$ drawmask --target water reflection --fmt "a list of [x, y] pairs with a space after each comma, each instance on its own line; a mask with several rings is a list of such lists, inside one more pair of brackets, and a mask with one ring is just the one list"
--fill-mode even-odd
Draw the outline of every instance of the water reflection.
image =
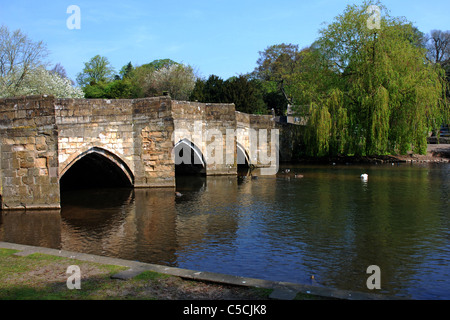
[[173, 189], [101, 189], [99, 190], [83, 190], [71, 191], [67, 198], [63, 199], [64, 206], [61, 213], [62, 219], [63, 247], [69, 250], [120, 257], [127, 259], [159, 263], [172, 263], [174, 259], [174, 223], [175, 219], [174, 194]]
[[0, 216], [0, 241], [28, 245], [32, 245], [57, 249], [60, 248], [61, 242], [61, 221], [60, 210], [55, 211], [18, 211], [2, 212]]
[[[450, 299], [450, 277], [448, 265], [450, 261], [449, 185], [450, 165], [432, 165], [416, 166], [404, 165], [400, 166], [299, 166], [290, 168], [293, 175], [260, 176], [255, 172], [245, 177], [181, 177], [177, 179], [176, 194], [174, 189], [106, 189], [71, 191], [63, 194], [63, 205], [61, 213], [2, 213], [0, 228], [0, 239], [4, 241], [29, 244], [104, 255], [186, 268], [283, 281], [306, 283], [312, 274], [320, 285], [362, 291], [369, 291], [366, 287], [368, 265], [379, 265], [382, 273], [382, 293], [395, 294], [417, 298]], [[360, 176], [364, 172], [370, 176], [367, 182], [361, 181]], [[295, 173], [302, 174], [304, 178], [295, 178]]]

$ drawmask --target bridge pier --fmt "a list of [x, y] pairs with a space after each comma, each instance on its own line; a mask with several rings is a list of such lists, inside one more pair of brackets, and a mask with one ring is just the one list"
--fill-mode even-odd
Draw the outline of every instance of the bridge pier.
[[171, 111], [171, 102], [170, 97], [162, 97], [161, 100], [154, 100], [149, 104], [149, 100], [144, 100], [140, 102], [144, 104], [140, 110], [135, 107], [133, 115], [134, 131], [134, 173], [135, 177], [134, 188], [162, 187], [175, 187], [175, 166], [172, 157], [172, 152], [174, 145], [172, 138], [174, 127], [173, 119]]
[[55, 123], [55, 112], [52, 97], [31, 96], [31, 97], [12, 99], [0, 99], [0, 155], [1, 159], [0, 172], [0, 190], [3, 210], [28, 209], [60, 209], [60, 197], [58, 171], [57, 129]]

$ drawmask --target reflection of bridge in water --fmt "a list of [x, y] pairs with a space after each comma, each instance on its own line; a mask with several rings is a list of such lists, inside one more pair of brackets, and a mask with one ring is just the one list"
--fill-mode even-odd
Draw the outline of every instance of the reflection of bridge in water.
[[[176, 101], [167, 96], [132, 100], [68, 99], [56, 99], [45, 95], [0, 100], [1, 183], [2, 209], [60, 209], [60, 189], [66, 187], [93, 186], [174, 187], [176, 168], [181, 172], [186, 169], [207, 175], [237, 175], [238, 165], [267, 166], [277, 166], [279, 157], [288, 161], [292, 154], [292, 146], [299, 135], [299, 126], [278, 123], [269, 115], [252, 115], [236, 112], [234, 104], [211, 104]], [[280, 134], [280, 145], [271, 146], [275, 132]], [[175, 166], [180, 160], [189, 166]], [[261, 136], [253, 132], [264, 132], [267, 136]]]
[[62, 193], [63, 210], [51, 210], [4, 212], [0, 215], [0, 241], [53, 248], [122, 258], [169, 265], [177, 265], [177, 255], [203, 243], [205, 235], [216, 237], [234, 239], [239, 225], [239, 210], [226, 215], [202, 212], [198, 212], [198, 207], [192, 206], [193, 202], [206, 208], [213, 207], [220, 211], [220, 203], [237, 203], [239, 193], [244, 189], [250, 192], [251, 184], [238, 186], [238, 181], [230, 176], [214, 177], [208, 184], [204, 176], [189, 176], [177, 178], [177, 190], [183, 193], [183, 197], [174, 197], [173, 192], [170, 188], [129, 188], [74, 190]]

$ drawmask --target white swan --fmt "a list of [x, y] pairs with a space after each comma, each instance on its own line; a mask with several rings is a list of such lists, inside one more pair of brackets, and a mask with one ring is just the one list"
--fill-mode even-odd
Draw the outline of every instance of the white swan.
[[360, 176], [363, 181], [367, 181], [368, 179], [368, 174], [364, 174], [366, 173], [362, 174], [360, 175], [362, 176]]

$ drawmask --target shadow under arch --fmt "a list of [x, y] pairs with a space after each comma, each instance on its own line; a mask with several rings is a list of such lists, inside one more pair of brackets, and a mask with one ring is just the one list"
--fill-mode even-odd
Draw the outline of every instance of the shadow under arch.
[[97, 147], [93, 147], [81, 153], [72, 160], [60, 173], [60, 186], [62, 190], [77, 188], [106, 187], [132, 187], [134, 184], [134, 175], [126, 163], [119, 157], [113, 153], [105, 149]]
[[202, 152], [194, 143], [187, 139], [183, 139], [176, 143], [173, 149], [173, 152], [175, 164], [175, 175], [206, 175], [206, 162]]

